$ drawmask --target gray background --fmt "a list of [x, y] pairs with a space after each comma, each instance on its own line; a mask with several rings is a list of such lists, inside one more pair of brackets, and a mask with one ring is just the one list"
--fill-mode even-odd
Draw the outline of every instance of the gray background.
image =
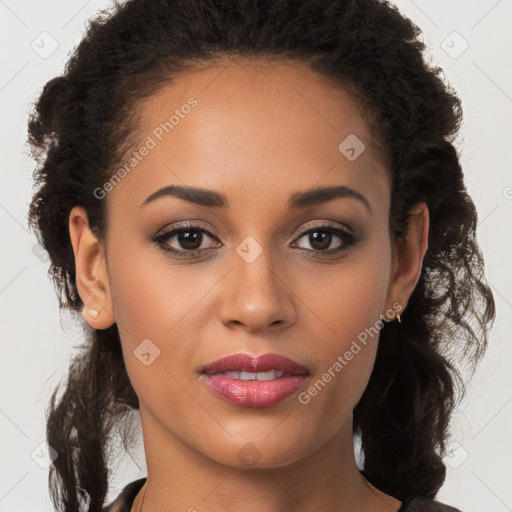
[[[35, 510], [46, 512], [52, 510], [47, 487], [49, 453], [45, 443], [45, 409], [51, 393], [59, 381], [65, 377], [72, 348], [80, 344], [80, 326], [65, 314], [60, 315], [53, 286], [46, 274], [47, 262], [33, 250], [37, 240], [27, 229], [26, 214], [32, 191], [31, 173], [34, 167], [25, 143], [28, 110], [45, 82], [61, 72], [68, 55], [81, 39], [86, 21], [98, 11], [112, 5], [107, 1], [28, 1], [0, 0], [0, 37], [2, 46], [0, 88], [2, 143], [1, 159], [0, 222], [2, 237], [0, 275], [1, 344], [0, 403], [0, 512]], [[512, 50], [512, 0], [404, 0], [395, 2], [423, 31], [429, 54], [462, 98], [465, 120], [457, 143], [468, 187], [479, 212], [478, 237], [486, 260], [487, 276], [495, 294], [498, 314], [488, 352], [473, 381], [467, 398], [455, 416], [447, 478], [438, 498], [467, 512], [504, 512], [512, 509], [512, 439], [510, 435], [512, 415], [511, 362], [512, 273], [510, 264], [512, 251], [512, 176], [511, 172]], [[125, 484], [146, 474], [143, 449], [140, 443], [137, 450], [123, 458], [114, 472], [109, 499], [114, 498]]]

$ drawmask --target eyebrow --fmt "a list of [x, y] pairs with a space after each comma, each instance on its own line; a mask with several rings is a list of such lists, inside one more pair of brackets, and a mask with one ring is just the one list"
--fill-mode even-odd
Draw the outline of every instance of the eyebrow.
[[[225, 195], [215, 191], [196, 187], [188, 187], [176, 185], [171, 185], [160, 188], [153, 193], [141, 204], [141, 208], [158, 199], [164, 197], [175, 197], [201, 206], [217, 208], [227, 208], [229, 203]], [[341, 185], [335, 185], [310, 189], [302, 192], [296, 192], [291, 195], [289, 201], [289, 209], [297, 209], [317, 205], [338, 198], [352, 198], [361, 202], [372, 215], [373, 212], [369, 202], [362, 194], [351, 188]]]

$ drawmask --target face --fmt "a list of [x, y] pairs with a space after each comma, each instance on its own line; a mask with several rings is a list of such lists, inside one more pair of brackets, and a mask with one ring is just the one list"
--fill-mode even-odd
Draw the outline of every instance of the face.
[[[141, 105], [138, 155], [129, 154], [119, 181], [103, 187], [110, 217], [105, 248], [109, 308], [119, 328], [127, 371], [139, 399], [143, 426], [161, 439], [168, 438], [224, 465], [241, 466], [241, 449], [250, 442], [260, 467], [279, 467], [304, 457], [351, 429], [351, 413], [367, 385], [377, 350], [375, 327], [395, 302], [390, 286], [395, 257], [388, 230], [390, 202], [390, 177], [356, 101], [346, 91], [335, 88], [302, 64], [255, 63], [211, 67], [181, 76]], [[200, 370], [207, 364], [237, 352], [257, 356], [274, 352], [306, 367], [308, 374], [298, 380], [300, 386], [284, 399], [254, 407], [239, 400], [236, 404], [212, 391]], [[300, 195], [325, 187], [338, 187], [338, 194], [313, 195], [299, 202]], [[155, 192], [172, 185], [192, 189], [181, 196]], [[198, 189], [211, 191], [206, 194], [191, 193]]]

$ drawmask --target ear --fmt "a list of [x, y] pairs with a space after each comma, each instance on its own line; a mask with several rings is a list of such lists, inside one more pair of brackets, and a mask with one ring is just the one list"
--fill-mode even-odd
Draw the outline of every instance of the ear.
[[[96, 329], [105, 329], [111, 326], [115, 321], [113, 314], [106, 262], [104, 255], [104, 246], [90, 230], [87, 212], [80, 206], [76, 206], [70, 211], [69, 222], [69, 229], [75, 260], [76, 282], [78, 292], [84, 304], [84, 318], [89, 325]], [[91, 310], [99, 310], [97, 316], [92, 315]]]
[[429, 212], [426, 203], [420, 203], [411, 209], [405, 240], [399, 238], [392, 240], [393, 248], [393, 258], [392, 269], [386, 302], [386, 312], [393, 308], [399, 315], [405, 310], [409, 299], [420, 277], [423, 264], [423, 259], [428, 248]]

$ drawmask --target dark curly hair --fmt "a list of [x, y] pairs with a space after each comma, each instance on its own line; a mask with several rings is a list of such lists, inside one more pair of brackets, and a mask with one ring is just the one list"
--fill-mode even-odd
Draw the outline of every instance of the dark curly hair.
[[[35, 191], [29, 209], [28, 224], [51, 259], [49, 271], [58, 292], [59, 306], [80, 313], [84, 305], [77, 291], [74, 258], [68, 224], [70, 211], [76, 204], [85, 207], [94, 233], [103, 241], [107, 224], [106, 201], [98, 200], [93, 192], [110, 178], [125, 151], [136, 141], [138, 104], [182, 72], [236, 59], [283, 60], [301, 62], [351, 93], [358, 101], [386, 156], [392, 185], [389, 225], [392, 236], [404, 238], [412, 206], [425, 201], [431, 214], [428, 247], [419, 281], [411, 296], [401, 324], [394, 322], [382, 326], [375, 365], [365, 392], [354, 410], [354, 433], [361, 436], [365, 478], [376, 487], [402, 501], [412, 496], [434, 497], [445, 479], [444, 457], [451, 414], [465, 389], [461, 368], [473, 370], [484, 351], [495, 314], [494, 297], [485, 280], [483, 258], [476, 239], [477, 212], [466, 190], [454, 142], [462, 121], [461, 101], [440, 76], [442, 70], [426, 63], [420, 29], [386, 1], [376, 0], [131, 0], [100, 12], [67, 62], [63, 74], [47, 82], [30, 115], [28, 140], [37, 166], [34, 172]], [[87, 343], [72, 361], [62, 396], [57, 400], [57, 387], [48, 408], [47, 441], [59, 454], [50, 469], [49, 481], [53, 503], [62, 511], [98, 511], [108, 492], [110, 446], [115, 426], [122, 424], [139, 405], [124, 365], [117, 324], [105, 330], [86, 329]]]

